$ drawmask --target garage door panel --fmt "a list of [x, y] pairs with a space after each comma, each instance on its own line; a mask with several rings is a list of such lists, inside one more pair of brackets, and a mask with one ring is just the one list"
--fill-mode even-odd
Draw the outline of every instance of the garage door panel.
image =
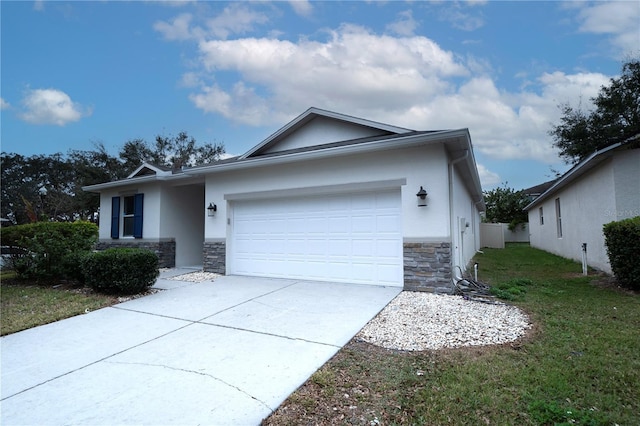
[[248, 275], [402, 286], [402, 241], [399, 190], [391, 190], [378, 193], [342, 194], [326, 196], [272, 200], [240, 201], [233, 204], [233, 222], [229, 272]]
[[376, 253], [376, 257], [381, 257], [392, 259], [396, 259], [403, 254], [398, 246], [397, 241], [393, 240], [378, 239], [375, 243]]
[[347, 234], [351, 231], [351, 218], [346, 215], [342, 214], [340, 215], [332, 216], [328, 218], [328, 231], [333, 234], [340, 234], [338, 233]]
[[376, 215], [376, 230], [378, 234], [387, 232], [394, 234], [400, 232], [400, 228], [401, 224], [397, 215], [387, 214], [382, 215]]

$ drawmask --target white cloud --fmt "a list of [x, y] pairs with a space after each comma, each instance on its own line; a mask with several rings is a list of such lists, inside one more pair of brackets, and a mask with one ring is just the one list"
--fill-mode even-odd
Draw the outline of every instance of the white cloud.
[[585, 4], [578, 14], [578, 19], [581, 24], [579, 30], [582, 32], [600, 34], [611, 34], [610, 42], [616, 49], [619, 57], [629, 54], [637, 54], [640, 47], [640, 33], [639, 29], [640, 17], [640, 6], [637, 1], [616, 1], [614, 2], [598, 2], [594, 4]]
[[399, 35], [404, 36], [410, 36], [414, 35], [415, 31], [418, 27], [418, 23], [413, 17], [412, 10], [407, 10], [399, 13], [397, 19], [393, 22], [387, 25], [387, 30]]
[[296, 14], [305, 17], [309, 17], [313, 12], [313, 7], [311, 3], [307, 0], [290, 0], [289, 2]]
[[[473, 31], [484, 26], [484, 19], [479, 11], [474, 14], [468, 12], [464, 10], [459, 3], [452, 3], [451, 7], [443, 8], [440, 12], [440, 19], [451, 23], [454, 28], [465, 31]], [[468, 2], [470, 6], [484, 5], [484, 2]]]
[[[288, 117], [308, 107], [310, 102], [329, 108], [347, 104], [366, 110], [377, 104], [381, 110], [397, 110], [429, 98], [449, 89], [450, 85], [445, 78], [466, 75], [467, 69], [455, 61], [452, 53], [442, 50], [432, 41], [424, 37], [396, 38], [371, 34], [362, 28], [354, 26], [345, 26], [329, 33], [329, 40], [322, 42], [303, 39], [296, 43], [284, 40], [247, 38], [226, 41], [214, 40], [200, 43], [201, 61], [206, 70], [214, 73], [220, 70], [239, 72], [246, 87], [264, 88], [269, 92], [268, 107], [263, 115], [258, 115], [253, 118], [255, 125], [273, 121], [272, 112], [279, 118], [284, 113]], [[210, 102], [219, 101], [219, 96], [209, 97], [223, 88], [207, 88], [206, 94]], [[229, 92], [229, 102], [236, 102]], [[209, 105], [206, 110], [217, 109]], [[232, 111], [241, 111], [238, 106]]]
[[477, 168], [482, 188], [491, 187], [500, 184], [501, 182], [500, 176], [498, 174], [487, 169], [483, 164], [477, 163]]
[[3, 110], [8, 109], [12, 106], [9, 103], [2, 98], [0, 98], [0, 110]]
[[267, 16], [249, 8], [239, 3], [233, 3], [225, 8], [221, 14], [209, 20], [207, 23], [210, 34], [222, 38], [226, 38], [232, 34], [243, 34], [252, 31], [256, 24], [263, 24], [269, 21]]
[[65, 93], [59, 90], [53, 89], [35, 89], [33, 90], [28, 90], [22, 101], [24, 110], [19, 116], [25, 121], [34, 124], [51, 124], [61, 126], [80, 120], [83, 116], [87, 116], [91, 114], [91, 110], [83, 108], [82, 106], [72, 101], [70, 97]]
[[[315, 106], [419, 130], [469, 128], [477, 151], [492, 159], [532, 159], [548, 164], [558, 162], [558, 156], [548, 132], [560, 117], [559, 105], [567, 103], [589, 109], [590, 101], [609, 80], [604, 74], [550, 72], [530, 77], [525, 87], [511, 91], [498, 89], [491, 64], [484, 58], [457, 55], [424, 36], [403, 36], [381, 35], [359, 26], [346, 24], [332, 30], [326, 30], [326, 37], [315, 39], [302, 38], [296, 41], [269, 38], [199, 39], [197, 63], [201, 67], [184, 74], [181, 85], [192, 89], [189, 97], [195, 106], [207, 113], [220, 115], [232, 121], [254, 126], [283, 124], [310, 106]], [[489, 182], [497, 177], [484, 170], [484, 181]]]
[[36, 0], [33, 5], [33, 10], [38, 11], [44, 11], [45, 7], [44, 2], [44, 0]]
[[164, 21], [158, 21], [154, 23], [153, 28], [162, 34], [166, 40], [202, 40], [207, 37], [211, 37], [225, 39], [233, 34], [244, 34], [254, 30], [256, 25], [268, 22], [267, 16], [263, 14], [251, 9], [240, 3], [233, 3], [228, 6], [218, 15], [203, 22], [197, 25], [193, 22], [197, 20], [191, 13], [184, 13], [177, 16], [172, 20], [168, 22]]
[[202, 30], [194, 29], [190, 28], [193, 16], [189, 13], [183, 13], [174, 18], [170, 23], [159, 21], [153, 24], [153, 28], [164, 36], [165, 39], [170, 40], [186, 40], [203, 36]]

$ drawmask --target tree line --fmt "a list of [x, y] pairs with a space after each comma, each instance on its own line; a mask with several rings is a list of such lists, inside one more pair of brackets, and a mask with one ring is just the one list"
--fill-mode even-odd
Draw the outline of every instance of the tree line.
[[40, 221], [72, 221], [80, 219], [96, 222], [99, 205], [99, 195], [82, 191], [83, 186], [106, 182], [125, 178], [144, 162], [176, 169], [210, 163], [219, 160], [221, 155], [225, 153], [224, 145], [220, 143], [207, 143], [199, 145], [196, 140], [185, 132], [181, 132], [176, 136], [157, 136], [151, 145], [143, 139], [129, 140], [123, 145], [115, 156], [110, 154], [102, 143], [96, 143], [93, 150], [70, 150], [66, 155], [62, 154], [24, 156], [19, 154], [2, 152], [0, 156], [0, 179], [1, 185], [0, 205], [2, 218], [7, 219], [13, 224], [22, 224]]

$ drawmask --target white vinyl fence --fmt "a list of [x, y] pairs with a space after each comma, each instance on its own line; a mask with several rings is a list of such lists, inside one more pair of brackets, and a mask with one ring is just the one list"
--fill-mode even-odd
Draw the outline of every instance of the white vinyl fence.
[[509, 231], [507, 223], [480, 223], [480, 243], [481, 247], [498, 248], [504, 248], [506, 242], [529, 242], [529, 230], [528, 223], [519, 226], [513, 231]]

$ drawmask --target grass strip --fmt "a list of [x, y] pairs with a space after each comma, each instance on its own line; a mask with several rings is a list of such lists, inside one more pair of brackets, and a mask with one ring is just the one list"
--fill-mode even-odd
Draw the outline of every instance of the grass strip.
[[116, 301], [113, 297], [87, 292], [80, 289], [74, 289], [63, 287], [58, 287], [31, 285], [3, 277], [0, 286], [0, 332], [2, 336], [37, 326], [53, 322], [111, 305]]

